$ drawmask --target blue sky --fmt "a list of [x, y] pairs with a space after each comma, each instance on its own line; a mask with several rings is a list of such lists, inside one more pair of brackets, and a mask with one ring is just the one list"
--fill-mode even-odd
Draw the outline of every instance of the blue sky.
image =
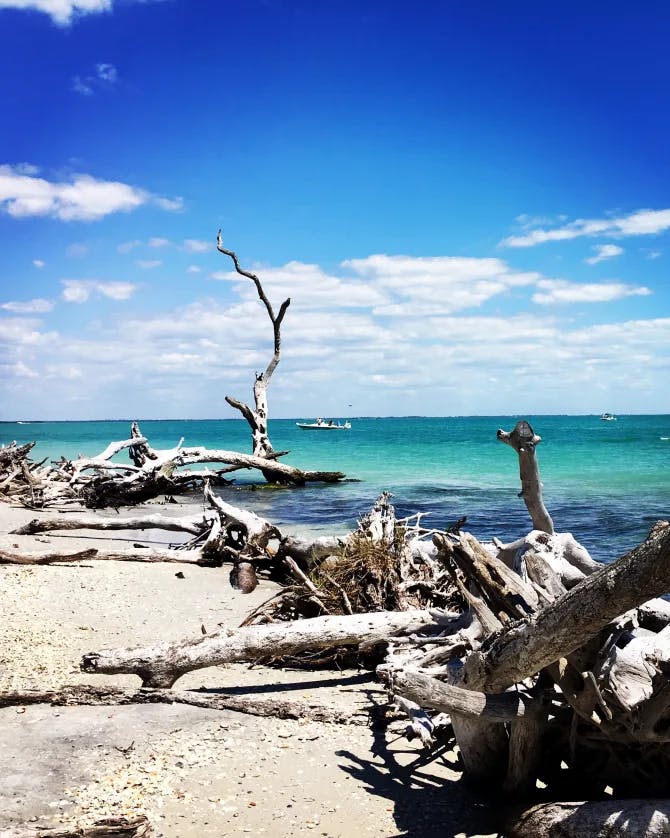
[[249, 400], [254, 371], [264, 368], [271, 350], [271, 329], [250, 282], [241, 282], [214, 244], [218, 227], [243, 264], [257, 272], [276, 307], [289, 294], [292, 302], [284, 322], [282, 359], [270, 385], [270, 411], [274, 416], [633, 412], [670, 412], [670, 192], [670, 7], [664, 2], [422, 2], [384, 0], [0, 0], [0, 381], [0, 418], [232, 417], [223, 395]]

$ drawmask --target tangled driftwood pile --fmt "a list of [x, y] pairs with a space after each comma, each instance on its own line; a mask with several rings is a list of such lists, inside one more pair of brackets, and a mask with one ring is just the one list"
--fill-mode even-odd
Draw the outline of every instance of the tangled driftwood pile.
[[[84, 656], [80, 666], [88, 673], [135, 673], [142, 680], [141, 701], [182, 695], [172, 687], [186, 671], [236, 661], [323, 660], [351, 648], [373, 660], [397, 707], [410, 718], [406, 734], [429, 748], [447, 734], [456, 737], [465, 776], [519, 801], [519, 810], [510, 814], [506, 835], [669, 836], [670, 711], [670, 603], [657, 598], [670, 591], [670, 524], [659, 521], [644, 543], [609, 566], [598, 565], [569, 533], [558, 534], [543, 503], [535, 450], [539, 439], [528, 424], [520, 421], [511, 433], [497, 432], [518, 454], [523, 495], [534, 529], [514, 544], [481, 545], [472, 535], [458, 530], [436, 533], [421, 528], [419, 519], [397, 521], [388, 496], [384, 494], [348, 537], [305, 540], [283, 535], [270, 522], [225, 503], [206, 487], [212, 517], [199, 520], [170, 519], [173, 527], [193, 535], [183, 550], [136, 551], [132, 558], [207, 563], [233, 562], [232, 581], [246, 591], [254, 587], [257, 573], [267, 573], [283, 582], [282, 590], [240, 626], [170, 644], [159, 642], [146, 648], [98, 650]], [[136, 527], [165, 526], [163, 515], [134, 521]], [[40, 532], [62, 523], [34, 521], [23, 531]], [[91, 519], [67, 519], [67, 526], [93, 527]], [[36, 561], [40, 558], [4, 554], [4, 561]], [[310, 710], [295, 706], [296, 715]]]
[[[274, 460], [288, 452], [274, 452], [268, 457], [261, 457], [228, 450], [183, 446], [183, 439], [172, 449], [154, 450], [141, 432], [137, 423], [132, 423], [130, 439], [111, 443], [102, 453], [92, 457], [80, 456], [73, 460], [61, 459], [50, 464], [31, 462], [29, 454], [35, 443], [20, 446], [15, 443], [0, 449], [0, 499], [15, 501], [32, 508], [38, 509], [76, 503], [93, 509], [137, 504], [162, 495], [171, 496], [197, 487], [206, 479], [216, 484], [229, 483], [223, 475], [242, 469], [254, 469], [270, 473], [278, 480], [287, 484], [302, 485], [308, 482], [337, 482], [345, 477], [341, 472], [325, 472], [305, 471]], [[112, 458], [124, 450], [128, 451], [130, 462], [120, 462]], [[224, 464], [219, 468], [191, 469], [194, 464]]]

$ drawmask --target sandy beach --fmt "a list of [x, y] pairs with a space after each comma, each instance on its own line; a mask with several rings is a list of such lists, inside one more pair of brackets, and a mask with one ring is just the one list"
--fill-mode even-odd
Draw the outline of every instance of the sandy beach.
[[[153, 705], [61, 707], [34, 705], [0, 709], [3, 746], [0, 756], [0, 829], [23, 823], [44, 826], [90, 822], [105, 816], [139, 813], [148, 814], [157, 835], [166, 838], [252, 834], [283, 836], [311, 834], [344, 838], [358, 833], [380, 836], [475, 836], [496, 834], [496, 816], [461, 782], [456, 752], [444, 750], [429, 755], [401, 736], [405, 724], [400, 719], [381, 732], [363, 723], [342, 725], [302, 720], [284, 720], [178, 705]], [[95, 650], [185, 638], [236, 624], [276, 588], [265, 581], [250, 595], [242, 595], [229, 586], [227, 569], [127, 562], [87, 561], [77, 564], [37, 566], [0, 566], [0, 684], [3, 690], [46, 689], [72, 683], [139, 687], [136, 676], [91, 676], [78, 671], [80, 656]], [[179, 688], [203, 687], [300, 700], [308, 698], [325, 706], [361, 711], [386, 697], [372, 673], [360, 669], [337, 672], [285, 670], [236, 664], [192, 672], [178, 681]], [[33, 511], [0, 506], [0, 546], [24, 551], [84, 549], [111, 543], [97, 532], [32, 536], [8, 535], [11, 530], [36, 516]], [[148, 544], [160, 537], [154, 532], [116, 532], [115, 537]], [[146, 511], [186, 515], [189, 507], [147, 503]]]

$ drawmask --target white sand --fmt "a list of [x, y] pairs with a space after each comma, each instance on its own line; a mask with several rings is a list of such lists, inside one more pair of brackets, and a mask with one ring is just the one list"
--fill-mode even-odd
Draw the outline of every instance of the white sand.
[[[101, 816], [144, 811], [163, 838], [193, 838], [243, 834], [348, 836], [474, 836], [495, 831], [486, 811], [460, 782], [454, 752], [428, 756], [399, 736], [405, 726], [398, 721], [383, 733], [364, 727], [281, 720], [180, 706], [154, 705], [119, 707], [12, 707], [0, 711], [0, 733], [4, 747], [0, 752], [0, 828], [34, 819], [44, 825], [89, 821]], [[264, 581], [251, 596], [230, 589], [227, 570], [177, 565], [88, 561], [64, 566], [0, 566], [0, 689], [53, 688], [63, 684], [86, 683], [138, 686], [136, 676], [89, 676], [78, 671], [82, 653], [118, 646], [133, 646], [200, 635], [202, 626], [212, 632], [221, 624], [234, 626], [276, 588]], [[241, 687], [266, 695], [293, 696], [351, 709], [384, 699], [371, 673], [294, 671], [231, 665], [192, 672], [178, 681], [178, 687]], [[36, 516], [34, 512], [0, 506], [0, 546], [28, 551], [84, 549], [106, 543], [97, 532], [70, 535], [12, 536], [8, 531]], [[146, 511], [186, 515], [190, 508], [150, 504]], [[142, 534], [115, 533], [137, 541], [157, 540], [161, 535], [149, 530]]]

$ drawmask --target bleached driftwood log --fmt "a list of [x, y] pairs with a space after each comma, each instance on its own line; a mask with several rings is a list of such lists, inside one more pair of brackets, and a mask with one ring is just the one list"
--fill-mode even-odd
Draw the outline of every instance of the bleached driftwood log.
[[435, 612], [424, 611], [384, 612], [343, 616], [321, 617], [285, 623], [276, 623], [224, 630], [178, 643], [159, 643], [154, 646], [135, 649], [102, 650], [84, 655], [80, 668], [88, 673], [121, 674], [137, 674], [146, 687], [171, 687], [180, 676], [195, 669], [238, 661], [251, 661], [293, 655], [303, 650], [355, 645], [364, 642], [382, 642], [392, 636], [425, 630], [436, 626]]
[[510, 433], [499, 428], [496, 438], [509, 445], [517, 451], [519, 462], [520, 476], [522, 487], [521, 493], [533, 523], [533, 528], [550, 534], [554, 532], [553, 522], [544, 504], [542, 496], [542, 487], [535, 452], [536, 445], [541, 441], [541, 437], [536, 434], [528, 422], [521, 419]]
[[211, 521], [182, 517], [174, 517], [158, 514], [151, 514], [143, 516], [137, 516], [105, 518], [98, 516], [88, 516], [35, 519], [11, 531], [11, 534], [24, 535], [29, 535], [55, 531], [89, 529], [107, 531], [117, 531], [122, 530], [141, 531], [147, 529], [159, 529], [168, 531], [185, 532], [194, 535], [199, 535], [211, 528]]

